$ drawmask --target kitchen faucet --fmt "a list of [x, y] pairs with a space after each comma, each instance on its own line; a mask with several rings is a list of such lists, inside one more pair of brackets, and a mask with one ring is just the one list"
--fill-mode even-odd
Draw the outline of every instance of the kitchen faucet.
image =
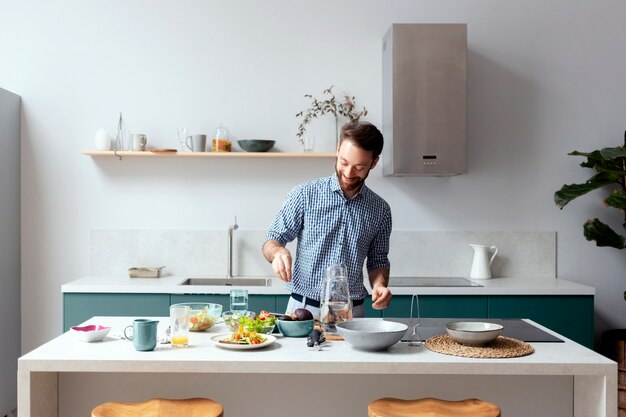
[[227, 261], [227, 278], [233, 278], [232, 271], [232, 264], [233, 258], [232, 254], [233, 250], [233, 231], [238, 229], [237, 219], [235, 215], [235, 221], [233, 225], [229, 226], [228, 231], [228, 245], [227, 252], [228, 256]]

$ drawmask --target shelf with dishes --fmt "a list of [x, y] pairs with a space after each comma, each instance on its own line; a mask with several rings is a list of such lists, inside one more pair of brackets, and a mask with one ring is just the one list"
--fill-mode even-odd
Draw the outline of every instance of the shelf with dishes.
[[184, 152], [173, 149], [148, 149], [145, 151], [110, 151], [84, 150], [82, 153], [87, 156], [94, 157], [115, 157], [166, 158], [170, 158], [174, 157], [179, 158], [315, 158], [319, 159], [330, 158], [335, 158], [336, 153], [299, 153], [277, 152]]

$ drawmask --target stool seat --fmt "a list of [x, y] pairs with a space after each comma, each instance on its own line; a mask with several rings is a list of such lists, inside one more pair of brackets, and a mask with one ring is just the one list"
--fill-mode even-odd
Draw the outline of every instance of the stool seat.
[[371, 402], [368, 407], [368, 416], [371, 417], [501, 417], [501, 409], [495, 404], [477, 399], [468, 399], [460, 401], [449, 401], [432, 398], [425, 398], [413, 400], [405, 400], [393, 398], [383, 398]]
[[195, 398], [175, 400], [156, 398], [147, 401], [134, 403], [112, 402], [103, 403], [92, 410], [92, 417], [177, 417], [181, 416], [190, 417], [223, 417], [223, 408], [221, 404], [209, 399], [201, 398]]

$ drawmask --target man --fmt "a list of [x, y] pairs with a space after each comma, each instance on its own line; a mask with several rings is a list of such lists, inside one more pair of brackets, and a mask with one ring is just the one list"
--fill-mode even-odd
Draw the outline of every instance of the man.
[[[390, 263], [388, 259], [389, 239], [392, 227], [391, 211], [388, 204], [365, 185], [365, 179], [378, 162], [383, 146], [383, 136], [375, 126], [366, 122], [350, 122], [343, 126], [337, 151], [335, 174], [296, 186], [289, 194], [270, 227], [262, 250], [265, 257], [272, 265], [275, 274], [287, 283], [287, 287], [292, 293], [286, 310], [292, 312], [297, 308], [307, 308], [318, 318], [320, 293], [325, 268], [333, 264], [344, 263], [347, 267], [354, 317], [364, 317], [363, 300], [368, 294], [363, 282], [363, 265], [367, 257], [367, 269], [372, 290], [373, 309], [385, 309], [391, 301], [391, 293], [388, 287]], [[295, 262], [292, 270], [292, 255], [285, 245], [296, 238], [298, 239]]]

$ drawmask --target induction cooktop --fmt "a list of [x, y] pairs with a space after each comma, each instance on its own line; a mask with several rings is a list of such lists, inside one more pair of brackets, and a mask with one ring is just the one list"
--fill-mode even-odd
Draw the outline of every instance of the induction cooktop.
[[388, 287], [481, 287], [483, 286], [462, 277], [390, 277]]

